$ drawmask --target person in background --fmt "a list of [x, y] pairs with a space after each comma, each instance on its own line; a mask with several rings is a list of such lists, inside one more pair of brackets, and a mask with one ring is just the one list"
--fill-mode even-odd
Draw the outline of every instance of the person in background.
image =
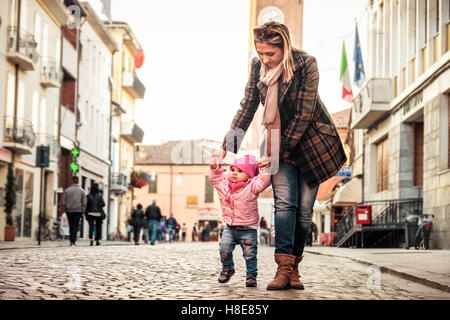
[[177, 222], [173, 215], [173, 213], [170, 213], [170, 216], [168, 220], [167, 219], [167, 224], [169, 235], [169, 242], [172, 242], [174, 239], [175, 241], [175, 235]]
[[163, 220], [161, 220], [159, 224], [159, 230], [158, 228], [159, 234], [159, 239], [160, 243], [165, 242], [165, 236], [168, 230], [167, 225], [166, 227], [166, 222]]
[[99, 191], [98, 184], [93, 182], [90, 192], [87, 197], [86, 214], [86, 219], [89, 224], [89, 230], [90, 246], [93, 246], [94, 240], [94, 226], [95, 228], [95, 234], [96, 246], [100, 245], [102, 226], [103, 219], [102, 218], [102, 211], [105, 203]]
[[182, 233], [182, 241], [185, 242], [186, 238], [187, 229], [186, 224], [187, 223], [183, 223], [183, 225], [181, 229]]
[[148, 223], [148, 229], [150, 244], [154, 245], [157, 238], [159, 225], [162, 215], [161, 217], [161, 212], [160, 208], [156, 205], [156, 200], [152, 200], [152, 205], [148, 206], [145, 211], [145, 215]]
[[79, 185], [79, 179], [77, 176], [73, 176], [72, 181], [72, 185], [65, 190], [63, 197], [63, 202], [64, 210], [67, 216], [69, 224], [70, 242], [70, 246], [75, 246], [79, 224], [82, 216], [85, 212], [87, 200], [87, 197], [84, 191]]
[[197, 241], [198, 231], [197, 221], [196, 223], [195, 221], [192, 231], [192, 241]]
[[142, 205], [138, 203], [136, 211], [134, 210], [131, 217], [134, 230], [134, 239], [135, 245], [139, 245], [139, 241], [140, 233], [142, 227], [144, 223], [144, 213], [142, 209]]

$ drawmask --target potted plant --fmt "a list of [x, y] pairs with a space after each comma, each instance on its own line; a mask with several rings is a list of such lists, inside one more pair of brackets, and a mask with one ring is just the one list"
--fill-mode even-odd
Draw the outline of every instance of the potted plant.
[[131, 180], [130, 184], [134, 187], [138, 188], [142, 188], [143, 186], [147, 185], [147, 175], [145, 172], [139, 171], [133, 171], [131, 175]]
[[12, 164], [9, 164], [8, 167], [7, 181], [6, 185], [5, 200], [6, 225], [5, 228], [5, 241], [15, 241], [15, 227], [13, 224], [12, 212], [16, 204], [16, 190], [15, 179]]

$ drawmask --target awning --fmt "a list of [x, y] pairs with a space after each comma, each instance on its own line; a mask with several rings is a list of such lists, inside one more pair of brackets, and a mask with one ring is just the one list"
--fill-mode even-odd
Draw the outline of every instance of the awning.
[[219, 220], [220, 216], [221, 218], [221, 213], [219, 212], [211, 212], [206, 211], [202, 212], [199, 212], [197, 218], [199, 220]]
[[334, 196], [333, 201], [333, 206], [350, 206], [354, 204], [362, 201], [362, 180], [358, 178], [354, 178], [339, 188]]
[[313, 207], [313, 212], [321, 213], [325, 212], [329, 212], [331, 210], [324, 204], [326, 203], [321, 202], [316, 200]]
[[319, 198], [316, 199], [319, 201], [324, 202], [332, 198], [337, 191], [335, 190], [333, 191], [332, 191], [325, 195]]

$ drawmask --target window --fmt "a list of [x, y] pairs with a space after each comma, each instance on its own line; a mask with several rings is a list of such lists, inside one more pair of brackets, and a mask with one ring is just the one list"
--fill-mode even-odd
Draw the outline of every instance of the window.
[[187, 196], [186, 199], [186, 205], [189, 206], [198, 206], [198, 197], [196, 196]]
[[377, 144], [377, 192], [381, 192], [388, 189], [388, 139], [387, 137]]
[[154, 175], [154, 179], [153, 180], [153, 175], [151, 180], [152, 181], [148, 182], [148, 193], [157, 193], [157, 175]]
[[205, 203], [213, 203], [214, 201], [214, 189], [209, 180], [209, 176], [205, 176]]
[[424, 126], [423, 122], [415, 123], [414, 132], [414, 186], [423, 186], [423, 170], [424, 148]]

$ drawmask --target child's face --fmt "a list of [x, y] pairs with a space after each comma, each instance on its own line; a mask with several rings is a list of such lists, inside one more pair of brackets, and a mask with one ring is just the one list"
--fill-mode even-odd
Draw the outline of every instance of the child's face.
[[249, 176], [249, 175], [237, 167], [231, 166], [230, 169], [231, 173], [229, 179], [233, 182], [244, 182], [251, 178]]

